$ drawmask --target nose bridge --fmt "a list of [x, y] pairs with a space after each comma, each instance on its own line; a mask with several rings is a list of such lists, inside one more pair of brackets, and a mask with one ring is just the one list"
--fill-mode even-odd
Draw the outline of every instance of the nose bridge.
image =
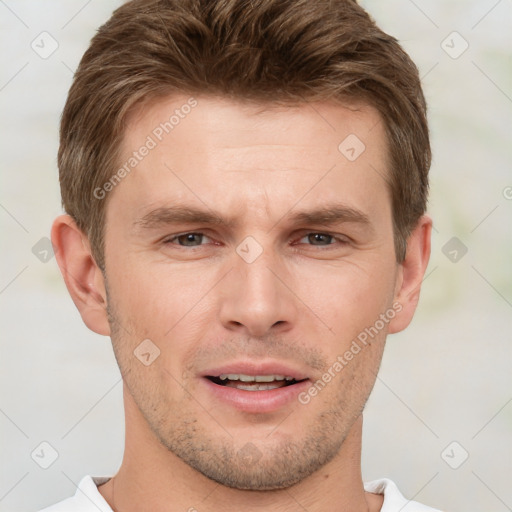
[[233, 269], [227, 281], [227, 286], [224, 291], [220, 310], [221, 320], [225, 327], [231, 329], [246, 330], [248, 334], [255, 336], [262, 336], [278, 323], [283, 329], [285, 325], [290, 326], [294, 321], [294, 311], [293, 296], [276, 276], [283, 267], [281, 258], [275, 251], [271, 244], [270, 239], [263, 241], [263, 237], [259, 237], [261, 242], [254, 237], [248, 235], [237, 247], [233, 259]]
[[[270, 269], [275, 269], [278, 265], [276, 264], [277, 256], [270, 247], [261, 248], [261, 253], [257, 255], [259, 251], [255, 247], [251, 247], [251, 242], [245, 244], [245, 251], [249, 245], [248, 259], [239, 255], [240, 257], [236, 264], [235, 268], [238, 272], [241, 284], [245, 291], [244, 295], [252, 300], [265, 299], [270, 299], [276, 296], [278, 292], [276, 289], [279, 283]], [[243, 246], [239, 248], [238, 253], [242, 252]]]

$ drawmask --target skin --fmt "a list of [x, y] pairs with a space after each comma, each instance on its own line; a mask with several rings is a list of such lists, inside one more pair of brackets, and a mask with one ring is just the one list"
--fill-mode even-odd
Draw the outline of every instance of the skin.
[[[377, 111], [368, 106], [319, 103], [285, 107], [244, 104], [221, 98], [197, 96], [198, 105], [107, 196], [104, 275], [94, 262], [87, 238], [66, 214], [56, 219], [51, 236], [67, 287], [88, 328], [110, 337], [123, 376], [126, 423], [125, 457], [116, 476], [98, 489], [114, 510], [280, 511], [380, 511], [383, 496], [364, 492], [360, 467], [363, 408], [375, 381], [387, 335], [404, 329], [412, 319], [430, 252], [431, 218], [423, 215], [408, 240], [407, 258], [399, 264], [395, 257], [390, 194], [385, 181], [387, 154], [385, 132]], [[313, 383], [320, 379], [360, 333], [396, 304], [402, 309], [307, 405], [294, 400], [275, 411], [263, 413], [241, 411], [210, 394], [201, 372], [232, 361], [280, 361], [304, 372]], [[149, 104], [129, 118], [123, 143], [123, 163], [157, 126], [189, 98], [175, 96]], [[178, 204], [205, 210], [232, 221], [231, 226], [195, 222], [161, 223], [144, 227], [140, 220], [153, 210]], [[334, 224], [291, 220], [295, 213], [335, 204], [360, 212], [367, 222], [347, 217]], [[367, 148], [351, 163], [337, 148], [349, 134], [356, 134]], [[235, 250], [248, 235], [255, 239], [263, 253], [249, 264]], [[161, 351], [158, 357], [146, 367], [133, 352], [147, 338]], [[202, 235], [170, 239], [185, 232]]]

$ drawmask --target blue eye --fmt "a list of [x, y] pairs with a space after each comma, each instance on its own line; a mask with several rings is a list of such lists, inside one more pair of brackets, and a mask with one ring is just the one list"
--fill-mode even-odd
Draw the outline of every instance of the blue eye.
[[[165, 244], [173, 245], [183, 247], [199, 247], [213, 241], [201, 232], [188, 232], [172, 236], [164, 241]], [[298, 240], [298, 244], [304, 244], [319, 247], [324, 247], [332, 245], [340, 244], [342, 245], [347, 243], [347, 241], [343, 239], [327, 233], [317, 232], [310, 232]]]

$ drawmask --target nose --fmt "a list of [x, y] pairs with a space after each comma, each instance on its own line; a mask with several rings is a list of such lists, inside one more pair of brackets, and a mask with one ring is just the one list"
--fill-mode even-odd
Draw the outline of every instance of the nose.
[[235, 266], [228, 275], [220, 291], [220, 319], [223, 326], [228, 330], [253, 337], [258, 337], [285, 332], [293, 327], [297, 318], [297, 307], [294, 296], [286, 284], [288, 274], [277, 256], [272, 254], [270, 249], [264, 251], [256, 260], [249, 263], [235, 253], [233, 260]]

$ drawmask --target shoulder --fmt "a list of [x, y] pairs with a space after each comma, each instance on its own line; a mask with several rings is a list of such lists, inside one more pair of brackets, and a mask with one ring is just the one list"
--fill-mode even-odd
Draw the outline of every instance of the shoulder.
[[97, 486], [109, 481], [110, 477], [92, 477], [88, 475], [82, 478], [78, 485], [75, 495], [56, 504], [50, 506], [39, 511], [40, 512], [112, 512], [112, 510], [99, 492]]
[[368, 492], [384, 495], [384, 499], [381, 512], [396, 512], [400, 511], [407, 512], [440, 512], [439, 510], [405, 498], [401, 493], [395, 483], [391, 480], [386, 478], [379, 479], [364, 483], [364, 489]]

